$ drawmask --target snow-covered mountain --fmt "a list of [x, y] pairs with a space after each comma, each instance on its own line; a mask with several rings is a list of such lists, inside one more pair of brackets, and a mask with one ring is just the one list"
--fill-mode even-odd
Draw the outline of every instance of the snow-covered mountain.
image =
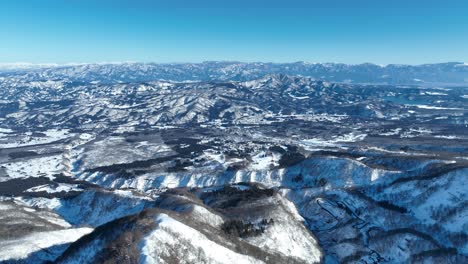
[[[317, 64], [256, 64], [211, 62], [200, 64], [126, 64], [57, 66], [35, 69], [8, 69], [0, 75], [0, 263], [11, 263], [198, 263], [468, 263], [468, 214], [466, 185], [468, 174], [468, 88], [454, 79], [466, 74], [466, 67], [459, 64], [415, 66], [394, 66]], [[411, 75], [430, 72], [436, 85], [353, 84], [337, 79], [299, 72], [321, 68], [340, 76], [366, 68]], [[355, 78], [354, 82], [381, 82], [377, 80]], [[439, 84], [443, 82], [457, 82], [456, 86]], [[407, 83], [400, 75], [398, 82]]]
[[437, 83], [466, 84], [468, 80], [468, 68], [466, 63], [454, 62], [434, 64], [414, 65], [399, 65], [393, 64], [382, 66], [369, 63], [359, 64], [325, 63], [309, 63], [305, 62], [285, 63], [262, 63], [220, 62], [162, 64], [150, 63], [116, 63], [56, 65], [50, 64], [37, 65], [31, 64], [9, 64], [0, 66], [0, 77], [21, 77], [33, 81], [64, 79], [76, 82], [98, 82], [103, 83], [126, 82], [145, 82], [157, 80], [180, 81], [244, 81], [257, 79], [269, 74], [281, 74], [305, 76], [334, 82], [361, 83], [408, 84], [424, 84]]
[[[462, 87], [452, 88], [423, 88], [416, 86], [367, 85], [339, 84], [315, 80], [310, 78], [284, 75], [268, 75], [259, 79], [243, 82], [204, 82], [182, 83], [157, 81], [144, 83], [109, 84], [79, 83], [66, 80], [31, 81], [27, 79], [8, 78], [0, 81], [3, 88], [0, 92], [3, 102], [0, 106], [2, 122], [10, 127], [54, 127], [58, 129], [69, 128], [94, 128], [98, 126], [120, 125], [126, 127], [135, 125], [140, 126], [169, 125], [222, 123], [227, 124], [268, 124], [289, 119], [325, 119], [338, 121], [345, 118], [368, 118], [394, 120], [404, 119], [408, 120], [419, 119], [427, 115], [437, 115], [445, 112], [462, 114], [449, 114], [447, 122], [465, 122], [467, 88]], [[423, 112], [422, 116], [414, 113]]]

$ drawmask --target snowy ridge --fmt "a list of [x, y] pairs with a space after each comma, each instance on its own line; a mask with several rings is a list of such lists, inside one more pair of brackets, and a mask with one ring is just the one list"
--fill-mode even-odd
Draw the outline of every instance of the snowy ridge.
[[[157, 175], [144, 175], [133, 179], [123, 180], [114, 177], [119, 175], [109, 175], [96, 172], [91, 174], [87, 173], [82, 174], [79, 178], [104, 186], [111, 186], [114, 188], [134, 188], [143, 191], [153, 188], [197, 187], [221, 186], [225, 184], [245, 182], [257, 182], [269, 187], [277, 187], [282, 186], [287, 187], [310, 186], [314, 186], [318, 178], [328, 179], [329, 188], [336, 188], [348, 186], [360, 186], [368, 184], [375, 181], [384, 182], [390, 182], [402, 174], [397, 171], [387, 171], [380, 169], [372, 169], [360, 162], [349, 159], [327, 157], [329, 158], [309, 159], [299, 164], [286, 169], [273, 169], [269, 166], [274, 164], [275, 157], [264, 156], [264, 154], [258, 154], [258, 159], [250, 168], [233, 172], [227, 172], [220, 174], [205, 174], [201, 168], [200, 172], [192, 171], [189, 173], [165, 173]], [[304, 178], [300, 181], [293, 181], [293, 178], [301, 173]], [[331, 175], [341, 175], [338, 177], [331, 177]]]

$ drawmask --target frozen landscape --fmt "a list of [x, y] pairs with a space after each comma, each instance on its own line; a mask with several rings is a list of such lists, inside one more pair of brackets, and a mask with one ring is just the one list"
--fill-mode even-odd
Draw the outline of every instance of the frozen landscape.
[[0, 263], [408, 263], [468, 263], [468, 90], [468, 64], [458, 62], [414, 66], [404, 65], [345, 64], [205, 62], [172, 64], [137, 63], [56, 65], [3, 65], [0, 69]]

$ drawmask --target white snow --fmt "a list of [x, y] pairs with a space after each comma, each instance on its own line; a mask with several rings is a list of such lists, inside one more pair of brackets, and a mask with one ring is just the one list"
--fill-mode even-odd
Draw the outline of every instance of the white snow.
[[[421, 220], [432, 224], [436, 222], [431, 216], [434, 210], [452, 205], [457, 204], [457, 201], [461, 201], [468, 196], [468, 189], [465, 187], [466, 183], [466, 174], [468, 170], [466, 169], [448, 173], [446, 177], [440, 179], [436, 182], [431, 182], [431, 185], [438, 186], [439, 188], [420, 204], [412, 210], [416, 217]], [[450, 224], [444, 225], [442, 226], [452, 232], [459, 232], [465, 230], [468, 225], [467, 221], [461, 217], [456, 222], [454, 218]], [[466, 216], [467, 211], [463, 212]]]
[[0, 69], [3, 70], [9, 70], [28, 69], [34, 69], [45, 68], [56, 67], [60, 66], [59, 64], [49, 63], [43, 63], [39, 64], [26, 62], [16, 62], [14, 63], [0, 63]]
[[26, 258], [30, 254], [54, 246], [73, 242], [77, 240], [81, 237], [89, 233], [94, 229], [91, 228], [84, 227], [82, 228], [69, 229], [45, 232], [36, 232], [19, 239], [12, 240], [0, 241], [0, 261], [15, 260]]
[[[418, 181], [414, 181], [396, 184], [379, 194], [379, 200], [394, 200], [396, 204], [402, 204], [409, 208], [414, 217], [424, 224], [431, 225], [436, 224], [442, 228], [449, 232], [462, 232], [468, 228], [468, 224], [466, 220], [468, 216], [468, 210], [462, 205], [468, 194], [466, 186], [466, 177], [468, 170], [466, 168], [452, 171], [427, 181], [422, 184]], [[459, 247], [466, 254], [468, 251], [468, 247]], [[449, 215], [446, 212], [454, 212]]]
[[378, 180], [378, 179], [380, 175], [378, 170], [374, 169], [371, 174], [371, 181], [375, 181]]
[[208, 225], [217, 226], [221, 225], [224, 221], [221, 216], [218, 215], [211, 212], [207, 209], [204, 207], [197, 205], [193, 205], [191, 214], [192, 214], [194, 218]]
[[94, 137], [92, 134], [84, 133], [83, 133], [79, 135], [79, 138], [83, 140], [88, 140]]
[[26, 199], [22, 197], [17, 197], [16, 199], [15, 197], [15, 202], [31, 207], [44, 208], [48, 209], [53, 210], [60, 207], [61, 203], [59, 199], [57, 198], [50, 198], [52, 199], [40, 197], [30, 199]]
[[117, 189], [112, 192], [118, 195], [123, 197], [139, 199], [144, 200], [152, 200], [152, 199], [146, 196], [139, 196], [135, 194], [130, 190], [119, 190]]
[[[45, 156], [37, 158], [35, 157], [30, 159], [13, 162], [5, 163], [1, 165], [5, 167], [7, 175], [11, 178], [18, 178], [37, 177], [44, 176], [53, 179], [54, 177], [53, 175], [61, 172], [63, 168], [62, 165], [62, 156], [60, 153], [59, 155], [49, 156]], [[0, 182], [8, 180], [7, 176], [2, 178], [0, 178]]]
[[156, 219], [158, 225], [157, 229], [152, 232], [143, 239], [141, 247], [141, 262], [150, 264], [163, 262], [162, 256], [174, 256], [174, 254], [183, 254], [185, 260], [189, 263], [264, 263], [248, 256], [237, 253], [212, 241], [202, 233], [176, 220], [165, 214], [159, 214]]
[[20, 138], [14, 142], [6, 142], [4, 143], [0, 142], [0, 148], [8, 148], [28, 146], [40, 144], [46, 144], [73, 136], [65, 129], [57, 130], [59, 129], [51, 129], [40, 133], [46, 134], [46, 137], [33, 137], [31, 132], [29, 132], [24, 135], [16, 135]]
[[124, 137], [107, 137], [107, 138], [94, 142], [91, 144], [87, 145], [86, 155], [83, 156], [83, 164], [90, 167], [106, 166], [116, 164], [129, 163], [138, 160], [145, 160], [162, 154], [160, 153], [168, 153], [172, 151], [171, 148], [161, 142], [155, 143], [151, 143], [145, 141], [138, 145], [126, 141]]
[[419, 128], [415, 129], [416, 128], [410, 128], [410, 129], [404, 132], [399, 136], [402, 138], [412, 138], [420, 136], [428, 135], [432, 134], [432, 131], [428, 129], [423, 128]]
[[455, 108], [441, 107], [426, 105], [413, 105], [417, 107], [417, 108], [424, 109], [441, 110], [466, 110], [463, 108]]
[[401, 132], [402, 128], [396, 128], [384, 133], [380, 133], [380, 135], [384, 136], [388, 136], [397, 135]]
[[13, 130], [6, 128], [0, 128], [0, 133], [12, 133], [13, 131]]
[[274, 165], [277, 163], [278, 160], [279, 159], [274, 156], [267, 155], [265, 152], [262, 152], [252, 157], [252, 163], [249, 167], [253, 170], [268, 170]]
[[214, 153], [213, 151], [209, 150], [205, 151], [202, 157], [204, 157], [208, 160], [216, 161], [218, 163], [223, 164], [225, 161], [225, 156], [224, 154]]
[[293, 203], [279, 195], [278, 194], [275, 198], [279, 204], [276, 210], [270, 211], [269, 213], [274, 220], [274, 223], [269, 224], [262, 235], [246, 238], [245, 240], [251, 244], [268, 250], [274, 252], [279, 252], [287, 256], [293, 256], [305, 263], [314, 263], [319, 262], [322, 254], [315, 240], [301, 224], [304, 220], [299, 214]]
[[319, 146], [331, 147], [332, 146], [336, 146], [340, 145], [336, 143], [347, 143], [356, 142], [364, 140], [367, 136], [367, 134], [359, 134], [352, 132], [351, 133], [337, 136], [332, 137], [334, 138], [328, 139], [316, 138], [306, 139], [301, 141], [307, 148]]
[[310, 98], [309, 96], [295, 96], [289, 93], [288, 95], [293, 98], [296, 99], [302, 100]]
[[368, 134], [359, 134], [351, 133], [349, 134], [343, 135], [338, 137], [334, 139], [336, 143], [337, 142], [355, 142], [364, 140], [367, 135]]
[[435, 96], [439, 95], [443, 96], [447, 96], [449, 94], [437, 92], [428, 92], [430, 91], [424, 93], [427, 95], [437, 95]]
[[77, 184], [71, 184], [61, 183], [56, 186], [50, 185], [52, 184], [47, 184], [33, 187], [25, 191], [28, 192], [40, 192], [54, 193], [63, 192], [76, 191], [80, 191], [84, 190], [80, 188], [79, 189]]
[[458, 139], [459, 137], [452, 135], [436, 135], [433, 137], [437, 138], [448, 139]]

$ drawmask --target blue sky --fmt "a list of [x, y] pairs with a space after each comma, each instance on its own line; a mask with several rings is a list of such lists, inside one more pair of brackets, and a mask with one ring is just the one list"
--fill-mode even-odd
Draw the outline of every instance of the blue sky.
[[296, 61], [357, 63], [370, 62], [382, 64], [395, 63], [419, 64], [452, 61], [468, 61], [468, 0], [315, 0], [286, 0], [282, 1], [268, 0], [238, 0], [234, 1], [212, 0], [173, 0], [169, 1], [127, 0], [1, 0], [0, 5], [0, 63], [20, 62], [49, 63], [134, 61], [151, 62], [199, 62], [207, 60], [224, 60], [290, 62]]

